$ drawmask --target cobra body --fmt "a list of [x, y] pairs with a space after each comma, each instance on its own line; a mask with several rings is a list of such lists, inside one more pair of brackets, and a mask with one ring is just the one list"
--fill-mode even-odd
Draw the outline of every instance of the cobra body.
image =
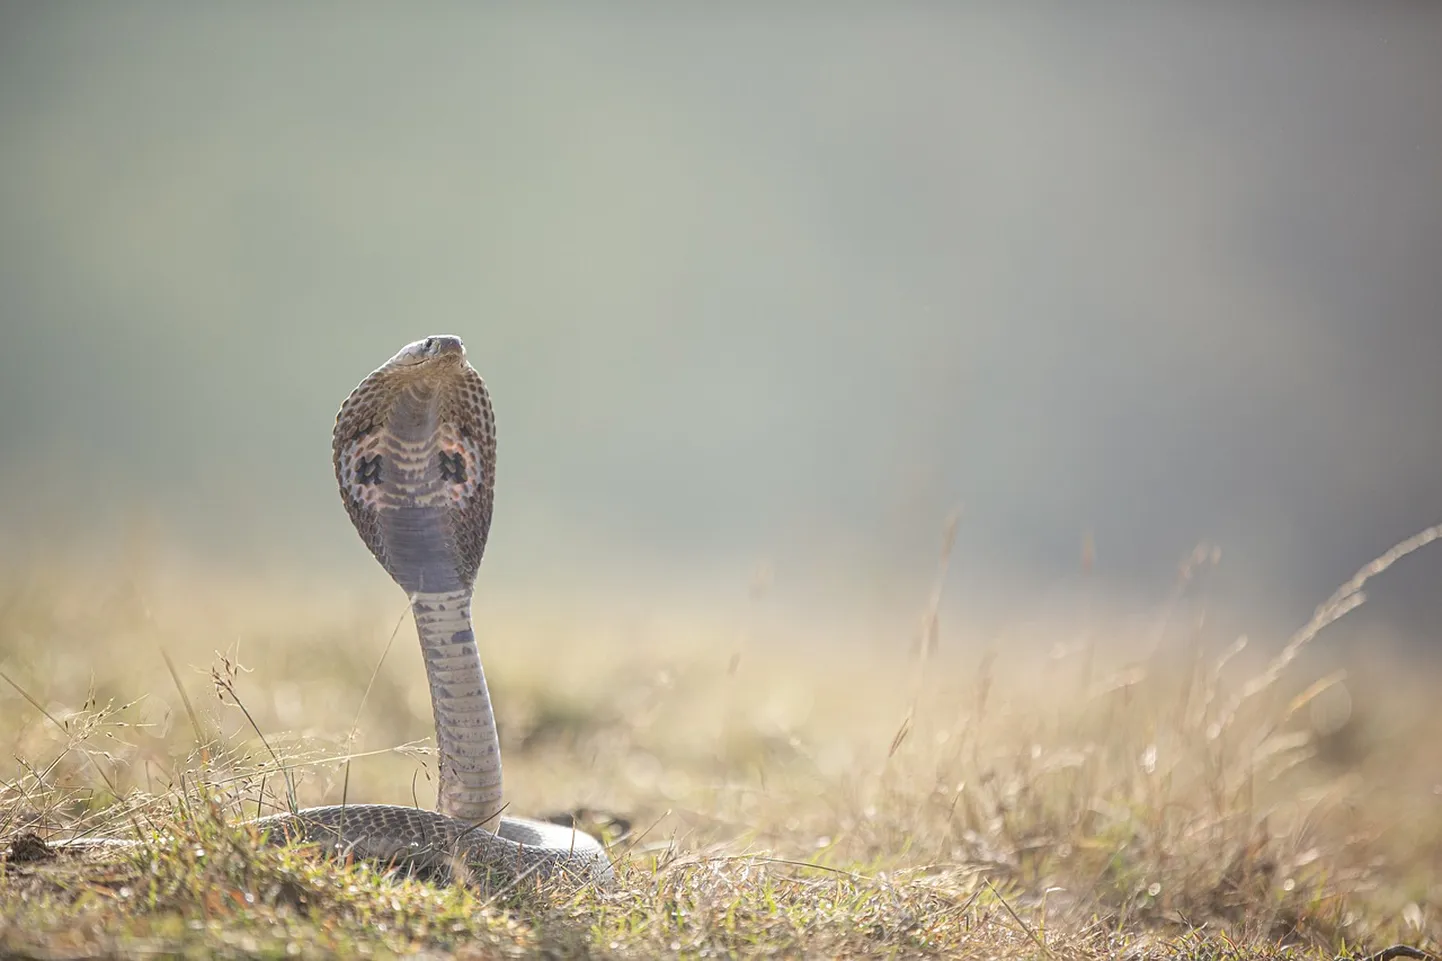
[[502, 776], [498, 734], [471, 620], [472, 590], [488, 536], [493, 504], [496, 441], [493, 414], [483, 379], [467, 361], [461, 339], [441, 334], [409, 344], [355, 387], [338, 412], [333, 435], [333, 463], [341, 495], [353, 524], [372, 554], [410, 597], [431, 693], [439, 758], [437, 811], [399, 805], [363, 804], [315, 807], [256, 819], [271, 839], [315, 842], [365, 858], [408, 865], [445, 878], [466, 871], [504, 877], [549, 876], [559, 871], [604, 884], [612, 878], [612, 866], [602, 846], [592, 836], [558, 824], [502, 815]]

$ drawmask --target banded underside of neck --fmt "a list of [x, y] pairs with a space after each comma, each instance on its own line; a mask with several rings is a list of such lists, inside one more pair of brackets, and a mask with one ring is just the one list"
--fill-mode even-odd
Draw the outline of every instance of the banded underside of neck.
[[491, 701], [471, 621], [471, 589], [414, 593], [411, 598], [432, 700], [438, 750], [438, 810], [446, 815], [479, 824], [497, 819], [502, 807], [502, 774], [499, 741]]

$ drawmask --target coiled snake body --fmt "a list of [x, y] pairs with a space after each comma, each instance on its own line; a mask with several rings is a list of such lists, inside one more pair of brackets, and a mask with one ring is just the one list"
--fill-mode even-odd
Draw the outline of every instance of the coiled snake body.
[[604, 884], [612, 878], [612, 866], [602, 846], [592, 836], [558, 824], [501, 815], [502, 779], [498, 736], [470, 613], [474, 582], [484, 551], [492, 515], [495, 456], [494, 416], [483, 380], [466, 359], [461, 339], [441, 334], [409, 344], [355, 387], [338, 412], [333, 435], [333, 461], [340, 492], [352, 522], [373, 555], [410, 597], [431, 692], [439, 757], [437, 811], [385, 804], [333, 805], [271, 815], [251, 821], [275, 841], [312, 841], [368, 859], [411, 866], [448, 878], [460, 868], [505, 879], [565, 873]]

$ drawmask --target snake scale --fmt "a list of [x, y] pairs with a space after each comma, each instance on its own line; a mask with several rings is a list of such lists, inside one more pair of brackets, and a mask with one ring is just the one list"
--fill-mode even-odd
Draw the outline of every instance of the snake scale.
[[[332, 447], [336, 481], [351, 521], [376, 559], [409, 596], [429, 683], [439, 756], [437, 811], [389, 804], [328, 805], [265, 816], [251, 821], [271, 841], [318, 843], [328, 849], [445, 878], [478, 874], [505, 881], [560, 873], [606, 885], [614, 870], [600, 842], [586, 833], [553, 823], [502, 815], [502, 776], [498, 733], [470, 616], [474, 584], [489, 532], [493, 505], [496, 438], [492, 407], [481, 375], [469, 364], [461, 338], [438, 334], [409, 344], [360, 382], [344, 402], [336, 418]], [[93, 839], [59, 844], [133, 844], [117, 839]]]

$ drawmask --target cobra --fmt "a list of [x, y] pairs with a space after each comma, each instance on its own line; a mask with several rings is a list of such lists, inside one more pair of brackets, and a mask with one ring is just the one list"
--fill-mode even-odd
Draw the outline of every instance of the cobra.
[[[390, 804], [328, 805], [265, 816], [251, 821], [272, 841], [311, 842], [361, 858], [411, 867], [445, 878], [469, 871], [504, 880], [563, 873], [605, 885], [613, 879], [613, 867], [603, 847], [593, 836], [563, 825], [502, 814], [502, 773], [498, 731], [470, 614], [474, 585], [488, 536], [493, 508], [496, 436], [492, 407], [483, 379], [468, 361], [461, 338], [437, 334], [407, 345], [358, 384], [341, 406], [334, 425], [332, 449], [336, 480], [350, 519], [369, 550], [410, 599], [430, 689], [439, 759], [437, 810]], [[63, 844], [133, 844], [118, 839], [91, 839]]]

